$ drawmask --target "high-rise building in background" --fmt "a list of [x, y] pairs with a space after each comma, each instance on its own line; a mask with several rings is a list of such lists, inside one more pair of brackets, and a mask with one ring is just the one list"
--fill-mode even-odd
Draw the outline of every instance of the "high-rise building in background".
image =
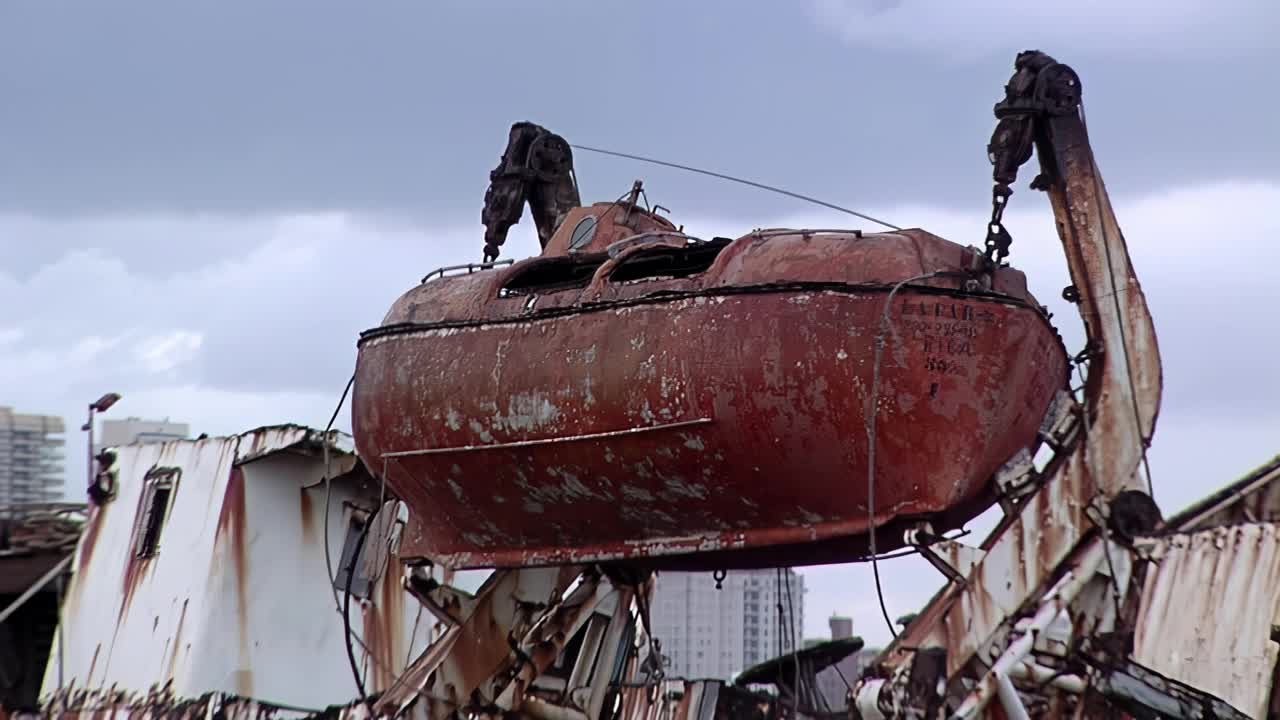
[[[666, 671], [668, 677], [729, 679], [735, 674], [753, 665], [792, 649], [792, 642], [800, 643], [804, 625], [804, 578], [792, 570], [730, 571], [718, 590], [711, 573], [662, 573], [658, 575], [651, 612], [652, 629], [670, 663]], [[784, 612], [779, 614], [779, 598]]]
[[62, 417], [16, 413], [10, 407], [0, 407], [0, 506], [25, 503], [58, 501], [63, 495], [64, 436], [65, 428]]
[[189, 426], [184, 423], [170, 422], [167, 418], [163, 420], [146, 420], [132, 417], [121, 419], [105, 419], [101, 421], [100, 431], [95, 443], [95, 452], [103, 448], [139, 443], [165, 442], [170, 440], [185, 439], [189, 436]]

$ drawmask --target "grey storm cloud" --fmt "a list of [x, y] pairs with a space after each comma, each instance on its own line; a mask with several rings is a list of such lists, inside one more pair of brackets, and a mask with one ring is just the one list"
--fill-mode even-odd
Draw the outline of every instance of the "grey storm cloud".
[[[931, 2], [707, 3], [535, 3], [391, 2], [357, 6], [330, 2], [172, 3], [119, 0], [108, 4], [6, 3], [0, 14], [0, 208], [46, 213], [141, 211], [281, 212], [337, 209], [475, 220], [487, 178], [513, 120], [537, 120], [576, 141], [712, 167], [869, 208], [901, 202], [905, 193], [949, 206], [982, 201], [991, 110], [1018, 49], [1038, 43], [1082, 72], [1090, 107], [1118, 107], [1094, 138], [1117, 178], [1133, 186], [1277, 173], [1277, 101], [1263, 89], [1280, 48], [1232, 39], [1256, 37], [1278, 11], [1227, 12], [1191, 51], [1197, 14], [1187, 2], [1115, 10], [1101, 4], [1032, 13], [1017, 3], [986, 0], [962, 14], [956, 4]], [[667, 170], [581, 154], [577, 161], [589, 197], [614, 197], [641, 175], [664, 202], [681, 212], [788, 211], [789, 201]]]

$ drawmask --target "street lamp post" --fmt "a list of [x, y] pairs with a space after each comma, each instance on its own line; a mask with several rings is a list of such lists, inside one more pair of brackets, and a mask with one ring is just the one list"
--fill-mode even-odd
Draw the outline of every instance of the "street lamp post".
[[92, 487], [95, 481], [94, 424], [94, 414], [104, 412], [122, 398], [118, 393], [106, 393], [96, 401], [88, 405], [88, 420], [82, 429], [88, 432], [87, 467], [88, 479], [87, 488]]

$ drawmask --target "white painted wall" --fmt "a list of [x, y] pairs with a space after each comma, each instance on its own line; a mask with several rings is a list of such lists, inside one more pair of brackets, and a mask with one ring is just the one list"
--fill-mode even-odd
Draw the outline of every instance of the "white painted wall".
[[[62, 620], [63, 683], [91, 689], [111, 687], [140, 693], [169, 682], [178, 697], [195, 697], [211, 691], [227, 692], [275, 703], [318, 709], [353, 699], [357, 694], [347, 655], [342, 623], [325, 570], [323, 462], [316, 457], [281, 451], [237, 466], [234, 461], [255, 443], [247, 436], [120, 447], [118, 497], [94, 513], [80, 546]], [[354, 650], [366, 673], [366, 691], [378, 690], [430, 641], [431, 615], [423, 611], [412, 650], [408, 645], [420, 605], [399, 587], [399, 566], [393, 558], [370, 602], [351, 601], [352, 628], [380, 650], [382, 673], [378, 673], [358, 644]], [[160, 553], [149, 561], [131, 561], [134, 524], [146, 472], [156, 465], [180, 467], [182, 474], [160, 542]], [[340, 560], [350, 514], [351, 486], [336, 482], [330, 508], [329, 546], [335, 566]], [[57, 641], [42, 688], [47, 696], [58, 687]], [[236, 475], [243, 484], [243, 502], [237, 499]], [[390, 619], [372, 622], [382, 612]]]

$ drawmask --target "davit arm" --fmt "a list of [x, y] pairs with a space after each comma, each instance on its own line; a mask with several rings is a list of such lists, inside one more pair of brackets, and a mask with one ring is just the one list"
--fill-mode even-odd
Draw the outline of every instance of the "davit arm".
[[1029, 466], [1022, 471], [1035, 478], [1030, 490], [1010, 499], [1004, 519], [979, 548], [968, 549], [978, 559], [968, 572], [945, 587], [878, 659], [875, 676], [864, 679], [855, 690], [857, 714], [866, 719], [876, 717], [978, 717], [996, 694], [1010, 704], [1010, 671], [1021, 664], [1036, 634], [1074, 599], [1099, 570], [1103, 547], [1095, 520], [1099, 511], [1110, 514], [1111, 523], [1136, 531], [1148, 531], [1160, 518], [1140, 472], [1153, 431], [1161, 397], [1161, 366], [1152, 319], [1090, 146], [1081, 101], [1081, 83], [1073, 70], [1038, 51], [1020, 53], [1004, 99], [994, 107], [998, 123], [988, 148], [994, 171], [993, 211], [985, 245], [989, 263], [1001, 263], [1012, 241], [1001, 220], [1018, 169], [1036, 152], [1041, 172], [1030, 186], [1048, 192], [1073, 283], [1063, 295], [1077, 304], [1088, 340], [1080, 359], [1088, 368], [1081, 404], [1063, 402], [1064, 413], [1046, 420], [1045, 432], [1053, 435], [1056, 455], [1039, 474]]

